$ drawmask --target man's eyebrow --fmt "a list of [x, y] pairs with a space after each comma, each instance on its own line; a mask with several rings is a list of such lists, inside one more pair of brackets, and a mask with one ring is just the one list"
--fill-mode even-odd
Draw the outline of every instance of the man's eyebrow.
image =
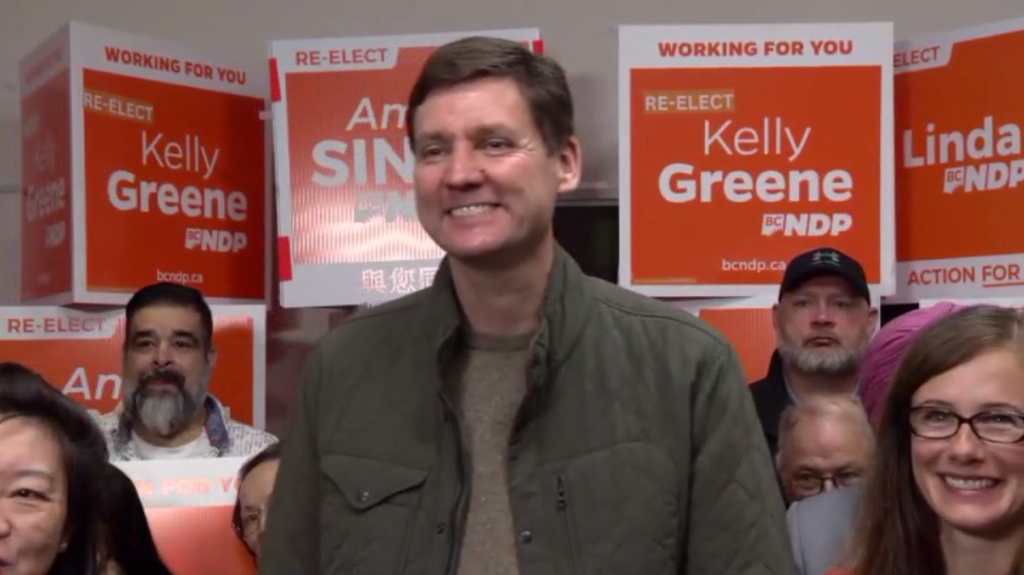
[[192, 332], [187, 330], [175, 330], [172, 335], [177, 338], [184, 338], [190, 340], [192, 343], [197, 344], [200, 342], [200, 338]]
[[795, 473], [802, 473], [809, 474], [820, 475], [819, 470], [815, 468], [804, 466], [798, 466]]
[[438, 131], [430, 131], [428, 132], [424, 132], [417, 134], [416, 139], [417, 143], [428, 141], [433, 142], [449, 140], [451, 137], [449, 133]]

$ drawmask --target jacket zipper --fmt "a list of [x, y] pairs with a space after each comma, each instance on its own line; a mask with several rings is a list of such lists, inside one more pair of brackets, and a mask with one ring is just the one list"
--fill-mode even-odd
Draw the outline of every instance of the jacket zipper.
[[459, 555], [464, 535], [466, 517], [468, 510], [466, 503], [468, 490], [467, 485], [467, 472], [465, 468], [465, 460], [461, 437], [461, 425], [455, 411], [443, 393], [440, 396], [446, 410], [451, 417], [454, 427], [457, 447], [460, 482], [458, 499], [455, 508], [451, 510], [450, 523], [454, 535], [452, 544], [449, 551], [445, 573], [449, 575], [455, 575], [458, 569]]
[[569, 503], [568, 494], [565, 481], [561, 475], [557, 476], [557, 509], [562, 519], [565, 535], [568, 545], [570, 573], [578, 573], [576, 562], [576, 549], [574, 533], [571, 518], [569, 512]]

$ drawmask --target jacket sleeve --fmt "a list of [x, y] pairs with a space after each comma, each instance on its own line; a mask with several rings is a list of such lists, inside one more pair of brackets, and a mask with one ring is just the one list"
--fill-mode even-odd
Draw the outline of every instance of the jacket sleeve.
[[321, 355], [319, 348], [310, 355], [306, 368], [299, 400], [294, 411], [291, 430], [285, 444], [267, 516], [266, 530], [261, 540], [261, 554], [259, 571], [260, 575], [308, 575], [320, 572], [319, 473], [319, 454], [317, 432], [317, 402], [321, 385]]
[[785, 517], [785, 512], [774, 469], [739, 360], [731, 345], [725, 344], [710, 356], [699, 371], [692, 387], [691, 450], [686, 558], [681, 575], [793, 575], [795, 571]]

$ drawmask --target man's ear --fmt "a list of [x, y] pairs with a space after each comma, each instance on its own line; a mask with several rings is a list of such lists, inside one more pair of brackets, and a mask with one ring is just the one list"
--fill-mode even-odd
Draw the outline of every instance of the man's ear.
[[566, 193], [574, 191], [577, 187], [581, 179], [582, 161], [582, 149], [579, 141], [575, 136], [571, 136], [566, 142], [562, 149], [557, 156], [559, 171], [559, 193]]
[[780, 314], [779, 304], [777, 303], [772, 305], [772, 323], [773, 329], [777, 334], [779, 330], [780, 320], [779, 316]]
[[216, 348], [211, 346], [207, 353], [207, 360], [209, 365], [211, 369], [215, 367], [217, 362], [218, 354]]

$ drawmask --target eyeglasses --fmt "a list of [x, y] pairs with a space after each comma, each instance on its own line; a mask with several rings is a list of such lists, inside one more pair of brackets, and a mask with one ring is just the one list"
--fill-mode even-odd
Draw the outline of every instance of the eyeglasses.
[[829, 481], [835, 487], [849, 487], [857, 484], [862, 480], [863, 474], [858, 471], [849, 470], [827, 475], [807, 472], [799, 473], [792, 479], [791, 486], [794, 491], [805, 496], [815, 495], [822, 492]]
[[1024, 415], [1011, 412], [981, 412], [969, 417], [963, 417], [948, 409], [928, 406], [920, 406], [909, 409], [909, 423], [913, 434], [925, 439], [948, 439], [954, 437], [966, 422], [977, 437], [987, 442], [1009, 444], [1018, 443], [1024, 440]]
[[257, 532], [266, 516], [266, 507], [260, 507], [255, 509], [244, 510], [241, 515], [240, 519], [241, 524], [238, 530], [243, 536], [248, 536]]

